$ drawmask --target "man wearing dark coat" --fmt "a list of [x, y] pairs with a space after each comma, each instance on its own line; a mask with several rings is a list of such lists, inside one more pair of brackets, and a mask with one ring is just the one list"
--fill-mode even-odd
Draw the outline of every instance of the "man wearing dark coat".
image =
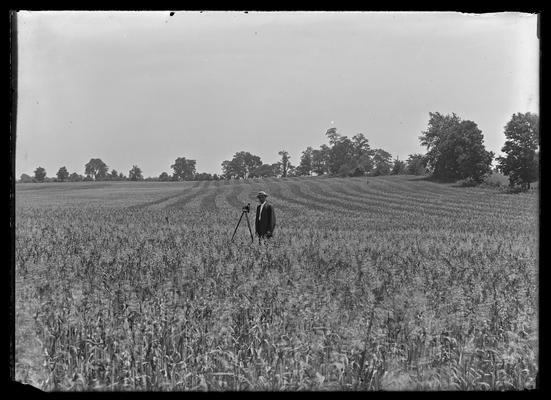
[[273, 234], [275, 228], [276, 222], [276, 218], [274, 208], [272, 205], [267, 203], [266, 199], [268, 196], [265, 191], [260, 191], [257, 196], [260, 204], [258, 205], [256, 210], [255, 227], [256, 234], [259, 236], [259, 240], [262, 238], [271, 238]]

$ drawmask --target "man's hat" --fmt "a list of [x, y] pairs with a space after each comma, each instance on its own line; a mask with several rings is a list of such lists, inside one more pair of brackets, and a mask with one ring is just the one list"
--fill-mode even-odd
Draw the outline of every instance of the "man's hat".
[[268, 194], [266, 192], [262, 191], [260, 191], [257, 195], [257, 197], [263, 196], [268, 197]]

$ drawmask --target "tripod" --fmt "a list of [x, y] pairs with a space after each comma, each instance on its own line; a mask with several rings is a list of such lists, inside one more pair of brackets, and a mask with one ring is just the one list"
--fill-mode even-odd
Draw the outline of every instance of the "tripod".
[[251, 237], [251, 241], [254, 242], [254, 237], [251, 229], [250, 222], [248, 216], [248, 214], [250, 210], [250, 204], [248, 204], [248, 205], [242, 208], [242, 213], [240, 218], [237, 224], [231, 239], [232, 242], [241, 221], [244, 215], [245, 215], [248, 227]]

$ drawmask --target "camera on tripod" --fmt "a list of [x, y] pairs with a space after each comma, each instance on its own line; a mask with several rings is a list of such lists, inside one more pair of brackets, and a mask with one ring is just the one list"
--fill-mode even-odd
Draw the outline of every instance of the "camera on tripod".
[[251, 236], [251, 241], [254, 242], [254, 237], [252, 232], [248, 214], [250, 211], [250, 203], [247, 203], [247, 205], [242, 207], [242, 212], [231, 239], [232, 242], [234, 238], [240, 223], [243, 217], [244, 216], [245, 216], [247, 223], [248, 228]]

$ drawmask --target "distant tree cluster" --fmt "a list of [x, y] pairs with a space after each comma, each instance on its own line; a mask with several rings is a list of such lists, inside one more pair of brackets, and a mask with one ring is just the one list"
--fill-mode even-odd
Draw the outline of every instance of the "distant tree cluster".
[[92, 159], [84, 165], [85, 174], [81, 175], [76, 172], [70, 173], [65, 166], [60, 167], [56, 174], [56, 178], [48, 178], [46, 175], [46, 170], [42, 167], [38, 167], [34, 172], [34, 178], [26, 174], [22, 174], [20, 178], [20, 183], [61, 182], [101, 181], [118, 181], [127, 180], [123, 173], [119, 173], [113, 169], [110, 173], [108, 167], [101, 159], [97, 158], [98, 159]]
[[291, 163], [289, 154], [286, 150], [282, 150], [277, 153], [281, 156], [281, 161], [271, 164], [266, 164], [262, 162], [261, 158], [248, 152], [242, 151], [235, 153], [232, 159], [223, 161], [221, 165], [223, 172], [220, 179], [238, 179], [255, 178], [278, 177], [285, 177], [296, 176], [296, 168]]
[[322, 144], [317, 150], [309, 146], [302, 153], [299, 164], [295, 171], [295, 175], [301, 176], [330, 174], [336, 176], [373, 176], [393, 174], [403, 174], [410, 170], [414, 174], [425, 174], [424, 170], [409, 165], [410, 160], [405, 162], [398, 159], [392, 160], [392, 154], [382, 149], [372, 149], [368, 140], [363, 133], [359, 133], [350, 138], [339, 134], [336, 128], [329, 128], [326, 133], [330, 145]]
[[217, 180], [221, 178], [216, 174], [204, 173], [196, 173], [195, 168], [196, 160], [189, 160], [184, 157], [178, 157], [171, 167], [175, 172], [171, 175], [166, 172], [161, 173], [158, 177], [150, 177], [144, 178], [143, 172], [139, 166], [133, 165], [128, 173], [128, 177], [114, 169], [110, 171], [108, 166], [99, 158], [92, 158], [84, 167], [85, 174], [81, 175], [75, 172], [70, 173], [65, 166], [59, 168], [55, 178], [47, 178], [46, 171], [43, 167], [38, 167], [34, 172], [33, 178], [27, 174], [22, 174], [19, 181], [21, 183], [60, 182], [101, 181], [171, 181], [194, 180]]
[[[327, 129], [325, 136], [330, 144], [323, 144], [316, 149], [309, 146], [302, 152], [298, 166], [292, 165], [288, 151], [279, 150], [280, 161], [271, 164], [263, 163], [260, 157], [245, 151], [236, 152], [231, 160], [222, 161], [222, 175], [196, 172], [196, 160], [178, 157], [170, 167], [174, 173], [163, 172], [157, 177], [144, 178], [142, 170], [134, 164], [127, 177], [121, 172], [111, 170], [100, 158], [92, 158], [84, 167], [84, 176], [74, 172], [70, 174], [65, 166], [59, 168], [55, 178], [48, 178], [43, 167], [37, 167], [32, 177], [26, 174], [21, 175], [19, 183], [42, 182], [115, 181], [175, 181], [235, 179], [305, 176], [328, 174], [334, 176], [370, 176], [407, 174], [412, 175], [422, 175], [429, 174], [435, 178], [455, 180], [464, 179], [477, 183], [481, 183], [490, 172], [494, 154], [484, 148], [482, 132], [473, 121], [463, 120], [455, 114], [446, 115], [436, 112], [429, 114], [428, 128], [419, 137], [420, 143], [427, 148], [427, 154], [411, 153], [404, 162], [397, 157], [393, 160], [390, 153], [380, 148], [372, 149], [364, 134], [359, 133], [349, 138], [338, 133], [336, 128]], [[509, 177], [509, 186], [527, 190], [531, 183], [539, 179], [539, 116], [532, 113], [516, 113], [505, 127], [506, 142], [502, 149], [506, 156], [497, 158], [496, 169]]]

